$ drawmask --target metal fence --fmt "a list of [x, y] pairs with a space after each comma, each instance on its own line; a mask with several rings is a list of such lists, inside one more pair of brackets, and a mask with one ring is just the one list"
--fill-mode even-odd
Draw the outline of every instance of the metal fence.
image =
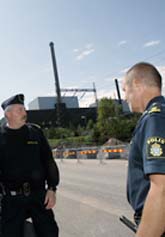
[[59, 148], [53, 149], [53, 154], [54, 158], [65, 159], [126, 159], [128, 158], [129, 146], [127, 143], [126, 145], [122, 145], [106, 146], [85, 147], [71, 148]]

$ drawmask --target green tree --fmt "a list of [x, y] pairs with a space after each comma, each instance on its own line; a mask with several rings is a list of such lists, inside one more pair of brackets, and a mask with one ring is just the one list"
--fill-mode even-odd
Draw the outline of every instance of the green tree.
[[114, 137], [121, 140], [126, 141], [130, 139], [132, 132], [136, 124], [137, 120], [139, 116], [136, 115], [132, 115], [128, 117], [124, 116], [123, 114], [121, 105], [117, 104], [114, 100], [106, 98], [102, 98], [99, 104], [97, 124], [93, 132], [93, 138], [94, 140], [100, 142], [98, 143], [103, 143], [109, 139], [110, 137]]

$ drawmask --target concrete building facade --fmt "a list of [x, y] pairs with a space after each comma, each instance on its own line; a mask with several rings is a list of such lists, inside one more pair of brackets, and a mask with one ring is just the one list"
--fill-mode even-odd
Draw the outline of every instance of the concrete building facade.
[[[57, 97], [50, 96], [48, 97], [38, 97], [36, 98], [28, 104], [29, 111], [30, 110], [41, 110], [54, 109], [57, 102]], [[79, 108], [79, 105], [77, 96], [64, 96], [66, 97], [61, 97], [62, 101], [62, 103], [65, 103], [67, 109], [68, 108]]]

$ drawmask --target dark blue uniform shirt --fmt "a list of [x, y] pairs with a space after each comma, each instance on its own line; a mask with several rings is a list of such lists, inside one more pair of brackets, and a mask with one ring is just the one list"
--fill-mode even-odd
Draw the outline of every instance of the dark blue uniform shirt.
[[159, 96], [152, 99], [148, 104], [146, 109], [140, 119], [134, 131], [130, 146], [129, 161], [128, 171], [127, 190], [128, 200], [133, 208], [137, 213], [142, 211], [146, 197], [150, 187], [149, 174], [165, 174], [165, 99], [163, 96]]
[[0, 133], [0, 181], [11, 190], [18, 187], [22, 186], [23, 183], [28, 182], [36, 189], [43, 187], [45, 187], [45, 182], [47, 183], [48, 187], [55, 190], [59, 182], [59, 171], [55, 161], [54, 161], [51, 149], [42, 131], [38, 126], [31, 124], [24, 124], [21, 128], [17, 129], [12, 129], [5, 126], [2, 127]]

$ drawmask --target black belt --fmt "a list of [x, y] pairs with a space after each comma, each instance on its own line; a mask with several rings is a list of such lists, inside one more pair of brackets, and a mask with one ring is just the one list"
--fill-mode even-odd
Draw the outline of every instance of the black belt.
[[2, 191], [3, 195], [8, 195], [12, 196], [21, 195], [28, 196], [30, 195], [32, 191], [30, 183], [27, 182], [23, 183], [20, 187], [16, 188], [8, 188], [7, 186], [3, 185], [2, 186]]

